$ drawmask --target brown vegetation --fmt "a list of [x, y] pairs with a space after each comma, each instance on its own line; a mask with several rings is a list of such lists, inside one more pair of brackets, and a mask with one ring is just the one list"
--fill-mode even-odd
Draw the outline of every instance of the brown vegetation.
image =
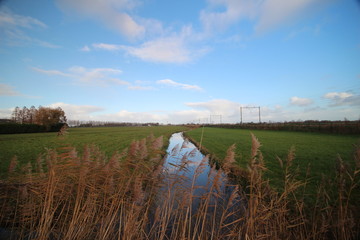
[[[39, 157], [36, 165], [16, 166], [16, 158], [11, 161], [7, 180], [2, 181], [0, 189], [0, 226], [7, 231], [3, 232], [14, 239], [23, 239], [27, 236], [31, 239], [357, 239], [360, 235], [358, 206], [354, 205], [353, 194], [359, 191], [360, 147], [354, 157], [356, 164], [355, 169], [351, 170], [345, 166], [340, 157], [337, 172], [337, 177], [332, 184], [337, 184], [336, 199], [331, 199], [332, 194], [326, 189], [327, 180], [319, 187], [316, 203], [311, 207], [305, 205], [306, 191], [306, 180], [302, 181], [296, 180], [296, 169], [293, 168], [294, 150], [290, 150], [286, 160], [278, 160], [284, 172], [284, 193], [275, 192], [263, 177], [263, 172], [266, 171], [262, 155], [259, 150], [260, 142], [252, 135], [253, 142], [247, 171], [246, 186], [229, 186], [230, 192], [219, 186], [224, 183], [221, 170], [217, 171], [213, 168], [209, 175], [208, 191], [199, 197], [196, 193], [195, 179], [203, 170], [208, 158], [204, 158], [196, 170], [190, 187], [183, 186], [184, 176], [176, 175], [177, 169], [185, 167], [187, 159], [183, 159], [182, 164], [175, 169], [170, 178], [162, 169], [162, 138], [149, 137], [140, 141], [134, 141], [128, 149], [121, 153], [115, 153], [109, 160], [96, 146], [86, 146], [81, 156], [73, 147], [66, 146], [56, 151], [51, 150]], [[235, 146], [231, 146], [223, 164], [225, 171], [234, 171], [238, 167], [233, 163]]]
[[12, 120], [17, 123], [26, 124], [24, 123], [32, 124], [36, 124], [41, 125], [48, 126], [60, 123], [66, 123], [66, 118], [65, 113], [59, 106], [58, 108], [42, 107], [40, 106], [37, 110], [33, 105], [29, 110], [27, 107], [23, 107], [23, 110], [18, 107], [15, 108], [12, 114]]

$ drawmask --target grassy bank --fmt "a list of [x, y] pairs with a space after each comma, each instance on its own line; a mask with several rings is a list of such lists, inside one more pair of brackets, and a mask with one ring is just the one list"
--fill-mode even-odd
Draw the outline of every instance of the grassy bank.
[[[247, 184], [241, 187], [235, 186], [221, 188], [221, 184], [228, 184], [222, 176], [223, 171], [228, 172], [238, 168], [235, 159], [234, 148], [230, 147], [222, 161], [224, 168], [216, 171], [214, 166], [208, 175], [207, 186], [209, 190], [201, 195], [194, 193], [198, 186], [193, 184], [187, 185], [183, 181], [195, 183], [208, 161], [208, 157], [204, 157], [191, 179], [177, 173], [193, 162], [184, 158], [168, 172], [162, 169], [163, 138], [151, 135], [139, 141], [133, 141], [125, 151], [114, 153], [110, 159], [96, 146], [85, 147], [81, 154], [72, 146], [46, 152], [35, 164], [27, 164], [18, 170], [14, 161], [10, 166], [7, 178], [0, 181], [0, 239], [87, 239], [205, 239], [286, 239], [317, 240], [337, 239], [341, 240], [360, 239], [359, 205], [353, 203], [355, 191], [359, 191], [360, 147], [354, 157], [357, 168], [349, 170], [341, 159], [334, 178], [327, 184], [333, 184], [336, 195], [334, 201], [330, 201], [326, 184], [320, 184], [316, 196], [316, 202], [311, 207], [311, 211], [306, 211], [304, 204], [307, 193], [302, 191], [304, 181], [296, 180], [296, 169], [292, 168], [294, 161], [294, 152], [290, 151], [282, 162], [284, 192], [273, 191], [264, 175], [266, 171], [259, 141], [252, 135], [247, 171]], [[194, 202], [199, 206], [194, 208]]]
[[108, 157], [116, 151], [121, 151], [129, 145], [134, 140], [138, 140], [147, 137], [152, 133], [156, 137], [163, 135], [166, 142], [172, 133], [185, 130], [187, 128], [180, 126], [154, 126], [152, 127], [109, 127], [87, 128], [70, 128], [65, 136], [58, 137], [56, 133], [43, 133], [21, 134], [4, 134], [0, 135], [0, 175], [7, 171], [11, 158], [16, 155], [19, 163], [23, 163], [25, 164], [29, 161], [34, 164], [39, 154], [44, 153], [48, 149], [55, 149], [69, 145], [76, 148], [81, 152], [85, 145], [96, 144]]
[[278, 158], [285, 160], [289, 151], [293, 146], [295, 150], [295, 157], [293, 166], [299, 167], [299, 178], [304, 180], [308, 173], [310, 186], [314, 186], [309, 190], [314, 194], [316, 183], [320, 183], [323, 175], [333, 179], [338, 155], [340, 155], [344, 162], [353, 166], [353, 157], [356, 144], [360, 144], [360, 135], [336, 135], [315, 133], [287, 132], [256, 130], [212, 128], [204, 128], [200, 128], [187, 132], [187, 135], [194, 139], [195, 141], [200, 142], [202, 135], [202, 144], [210, 153], [215, 155], [219, 159], [224, 159], [227, 150], [232, 144], [236, 144], [235, 154], [237, 163], [242, 167], [246, 168], [251, 155], [251, 138], [250, 134], [253, 133], [259, 140], [261, 144], [260, 149], [264, 157], [265, 165], [268, 170], [265, 176], [269, 178], [272, 186], [278, 189], [282, 188], [283, 174]]

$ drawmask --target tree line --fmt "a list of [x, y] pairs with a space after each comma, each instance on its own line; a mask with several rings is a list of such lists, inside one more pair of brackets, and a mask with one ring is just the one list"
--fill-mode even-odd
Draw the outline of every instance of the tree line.
[[66, 123], [66, 118], [65, 113], [60, 107], [56, 108], [44, 107], [40, 106], [38, 109], [33, 106], [32, 107], [28, 108], [24, 106], [22, 109], [18, 107], [15, 108], [12, 114], [12, 119], [15, 123], [26, 124], [36, 124], [41, 125], [48, 126], [60, 123]]
[[134, 126], [158, 126], [161, 124], [152, 122], [146, 123], [126, 122], [121, 122], [101, 121], [90, 121], [72, 120], [68, 120], [67, 123], [69, 127], [115, 127]]
[[57, 132], [66, 124], [67, 120], [64, 111], [60, 107], [56, 108], [44, 107], [40, 106], [39, 108], [32, 107], [28, 108], [24, 106], [23, 108], [16, 107], [12, 113], [11, 122], [5, 122], [0, 124], [0, 133], [3, 134], [24, 133], [47, 132]]

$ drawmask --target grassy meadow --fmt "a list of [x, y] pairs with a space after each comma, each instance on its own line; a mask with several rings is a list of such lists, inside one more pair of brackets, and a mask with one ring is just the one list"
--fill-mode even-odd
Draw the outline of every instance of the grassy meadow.
[[47, 149], [56, 149], [68, 146], [74, 147], [81, 152], [85, 145], [95, 144], [102, 151], [110, 157], [115, 151], [123, 151], [134, 140], [138, 140], [147, 137], [152, 133], [156, 137], [163, 135], [166, 142], [172, 133], [186, 130], [186, 127], [178, 126], [154, 126], [150, 127], [105, 127], [83, 128], [68, 128], [68, 133], [64, 136], [57, 136], [57, 133], [41, 133], [19, 134], [0, 134], [0, 175], [2, 175], [6, 172], [12, 157], [16, 155], [17, 159], [20, 164], [27, 164], [27, 162], [35, 163], [35, 161], [39, 155], [45, 153]]
[[[179, 126], [158, 126], [154, 127], [81, 128], [69, 129], [66, 135], [57, 137], [55, 133], [10, 135], [0, 135], [0, 143], [3, 177], [0, 181], [0, 239], [145, 239], [252, 239], [302, 239], [307, 240], [346, 239], [360, 239], [360, 218], [358, 205], [360, 168], [360, 148], [353, 145], [359, 143], [359, 136], [332, 135], [324, 134], [206, 128], [191, 129]], [[174, 165], [169, 172], [163, 169], [165, 148], [171, 133], [186, 130], [187, 135], [203, 146], [209, 153], [213, 154], [223, 167], [217, 170], [214, 164], [208, 175], [207, 185], [208, 191], [200, 195], [195, 192], [202, 187], [194, 184], [207, 165], [209, 156], [205, 156], [197, 166], [193, 177], [178, 175], [192, 161], [183, 156], [179, 165]], [[247, 179], [240, 185], [223, 180], [223, 173], [241, 173]], [[309, 164], [308, 181], [304, 178]], [[306, 201], [309, 197], [313, 199], [312, 205]], [[15, 154], [19, 158], [15, 161], [11, 156]], [[185, 181], [191, 181], [190, 186], [185, 185]], [[230, 188], [219, 188], [223, 184]], [[306, 185], [312, 185], [310, 192]], [[322, 174], [326, 180], [320, 181]]]
[[[262, 152], [267, 170], [266, 175], [270, 180], [270, 184], [274, 187], [281, 190], [283, 181], [283, 171], [280, 166], [278, 158], [285, 160], [290, 149], [294, 147], [295, 153], [294, 166], [299, 167], [299, 178], [304, 179], [308, 176], [311, 184], [319, 183], [323, 175], [329, 178], [334, 177], [337, 159], [339, 155], [347, 165], [354, 165], [353, 158], [355, 150], [355, 146], [360, 144], [360, 135], [342, 135], [315, 133], [299, 132], [276, 131], [212, 128], [200, 128], [187, 132], [187, 135], [199, 143], [202, 135], [202, 146], [204, 147], [219, 160], [224, 159], [226, 154], [226, 150], [234, 143], [236, 146], [235, 154], [237, 163], [245, 169], [251, 156], [251, 147], [252, 143], [251, 132], [256, 136], [261, 144], [260, 151]], [[311, 190], [313, 194], [315, 190], [313, 187]], [[309, 166], [309, 171], [306, 170]]]

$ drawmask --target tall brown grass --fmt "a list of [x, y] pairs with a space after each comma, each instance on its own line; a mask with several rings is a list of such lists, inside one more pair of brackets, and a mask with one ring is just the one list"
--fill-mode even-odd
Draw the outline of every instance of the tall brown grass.
[[[262, 176], [266, 169], [258, 140], [252, 135], [251, 157], [246, 170], [240, 169], [235, 162], [235, 145], [230, 147], [222, 165], [224, 170], [216, 170], [215, 166], [209, 171], [207, 186], [196, 186], [196, 179], [204, 170], [208, 162], [207, 155], [196, 168], [194, 177], [190, 179], [179, 173], [185, 169], [188, 161], [185, 156], [170, 173], [162, 168], [164, 160], [163, 139], [150, 136], [145, 139], [133, 142], [126, 150], [120, 153], [116, 152], [109, 160], [95, 145], [86, 146], [80, 155], [75, 148], [68, 146], [56, 150], [49, 150], [39, 157], [35, 165], [17, 166], [17, 161], [14, 157], [9, 167], [8, 178], [0, 182], [0, 219], [1, 235], [11, 239], [356, 239], [360, 237], [359, 208], [356, 201], [359, 196], [360, 148], [356, 150], [354, 157], [355, 164], [352, 169], [339, 158], [336, 179], [330, 180], [325, 178], [319, 187], [314, 205], [308, 206], [306, 187], [308, 180], [298, 180], [296, 167], [292, 166], [295, 155], [295, 149], [290, 149], [287, 159], [279, 159], [279, 165], [283, 170], [284, 191], [278, 192], [271, 188], [268, 181]], [[243, 185], [232, 184], [223, 172], [234, 173], [241, 172]], [[329, 189], [328, 184], [337, 185]]]

